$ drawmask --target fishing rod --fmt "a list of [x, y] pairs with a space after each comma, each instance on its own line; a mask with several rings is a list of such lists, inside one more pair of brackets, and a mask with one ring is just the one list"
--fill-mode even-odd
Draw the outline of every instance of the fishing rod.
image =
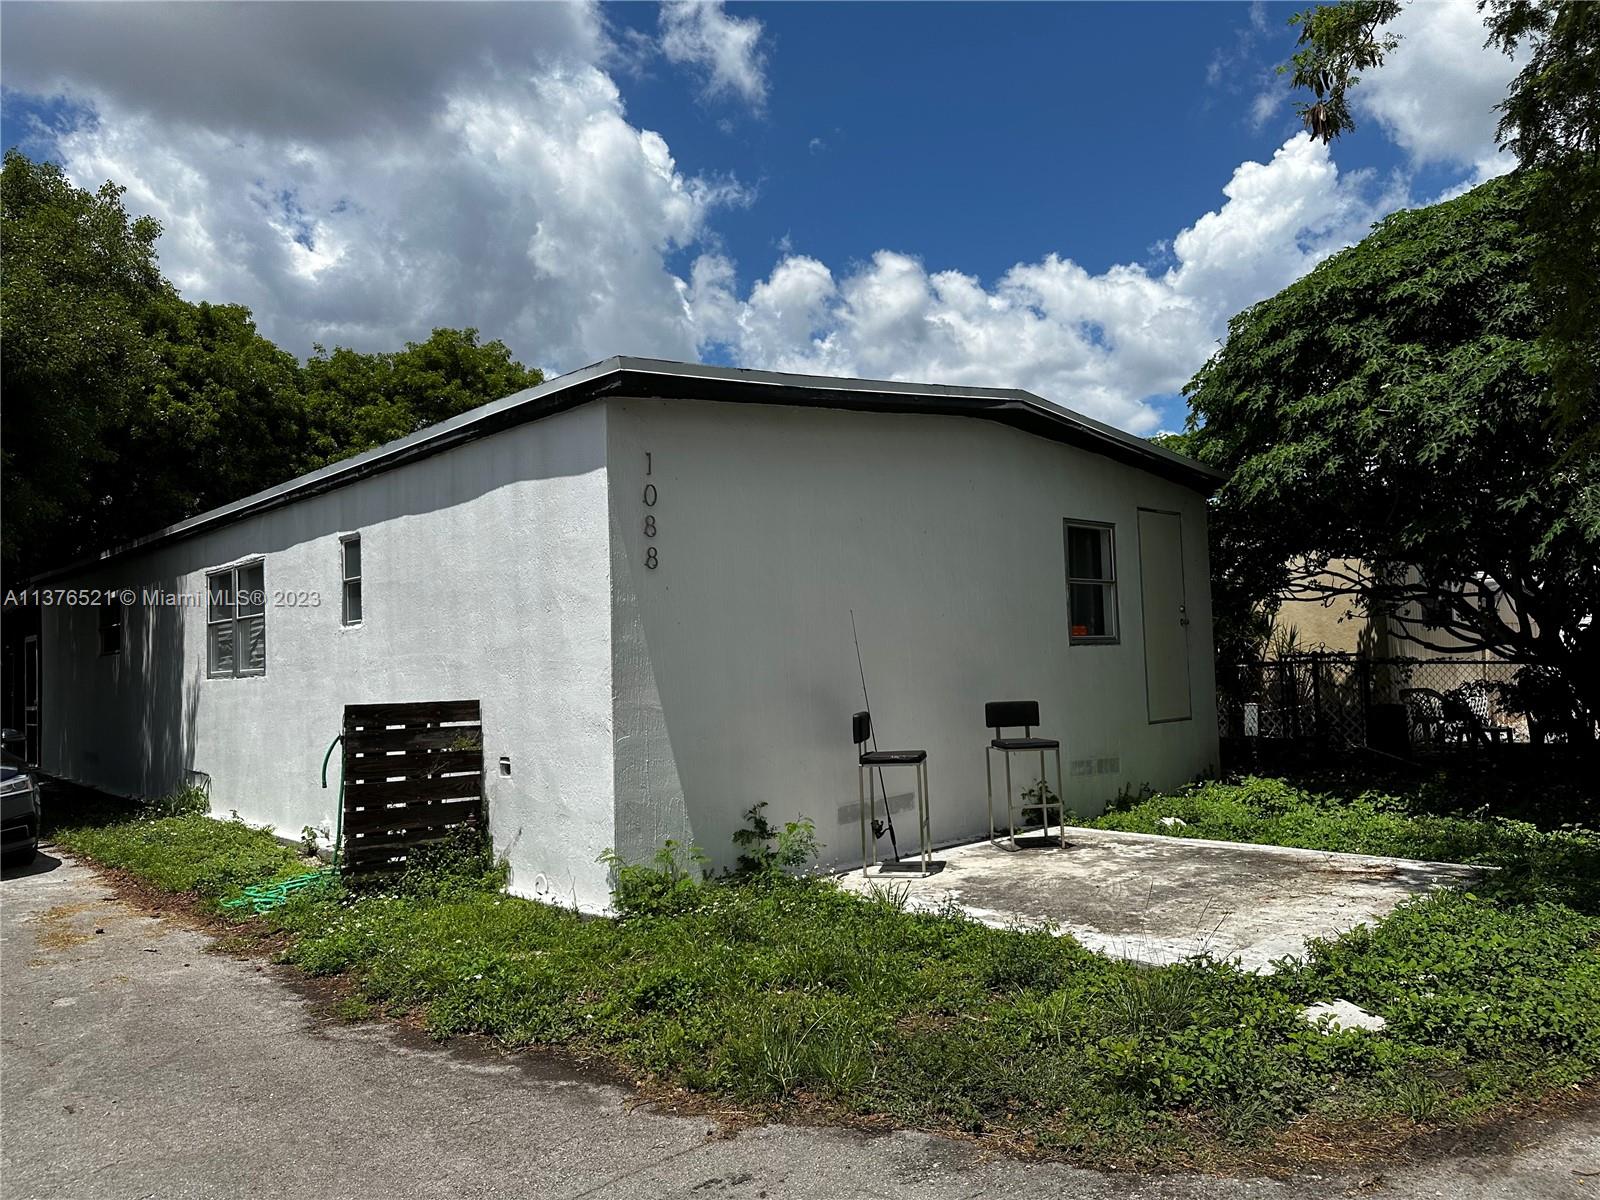
[[[879, 786], [885, 801], [885, 822], [872, 821], [874, 838], [881, 837], [886, 830], [891, 842], [891, 848], [895, 863], [899, 861], [898, 851], [889, 798], [880, 764], [878, 768]], [[863, 695], [864, 706], [870, 714], [871, 710], [858, 635], [852, 608], [849, 612]], [[871, 738], [873, 750], [877, 751], [876, 726], [873, 722], [871, 728]]]

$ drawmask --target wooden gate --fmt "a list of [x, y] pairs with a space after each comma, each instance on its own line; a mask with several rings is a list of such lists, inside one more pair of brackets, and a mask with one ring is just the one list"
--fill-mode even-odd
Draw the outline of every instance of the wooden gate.
[[404, 869], [415, 848], [446, 839], [465, 826], [484, 826], [482, 725], [479, 700], [345, 706], [343, 736], [344, 791], [344, 865], [352, 873]]

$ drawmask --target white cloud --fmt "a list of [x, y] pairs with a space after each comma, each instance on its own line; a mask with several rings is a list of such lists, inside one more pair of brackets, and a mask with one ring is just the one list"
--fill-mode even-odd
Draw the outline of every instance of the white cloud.
[[1527, 57], [1524, 49], [1515, 60], [1486, 45], [1487, 30], [1474, 0], [1416, 0], [1405, 7], [1388, 28], [1402, 39], [1380, 68], [1367, 73], [1350, 95], [1356, 112], [1376, 120], [1416, 166], [1433, 163], [1474, 168], [1478, 181], [1511, 169], [1515, 164], [1511, 154], [1498, 152], [1494, 134], [1497, 118], [1494, 108], [1504, 98], [1507, 86]]
[[[389, 22], [436, 14], [442, 58], [418, 54], [419, 72], [390, 86], [375, 78], [369, 92], [340, 82], [342, 108], [325, 126], [298, 105], [305, 81], [288, 71], [275, 91], [264, 73], [248, 85], [250, 103], [226, 101], [229, 76], [249, 68], [205, 9], [194, 23], [165, 25], [171, 60], [188, 64], [181, 82], [100, 63], [92, 36], [32, 75], [92, 106], [98, 117], [59, 138], [56, 151], [80, 186], [111, 178], [128, 187], [127, 206], [162, 221], [161, 265], [188, 298], [246, 303], [266, 334], [300, 355], [317, 342], [375, 350], [425, 336], [434, 325], [472, 325], [507, 342], [524, 361], [564, 370], [620, 350], [692, 359], [698, 350], [684, 281], [668, 267], [669, 256], [700, 241], [717, 206], [745, 199], [736, 182], [685, 177], [660, 135], [629, 124], [613, 79], [594, 61], [605, 55], [586, 10], [503, 6], [352, 6], [338, 29], [328, 27], [323, 5], [274, 7], [279, 41], [298, 42], [286, 26], [343, 40], [324, 53], [359, 65], [368, 32], [382, 45]], [[495, 14], [504, 27], [478, 30], [472, 49], [449, 53], [456, 11], [469, 21]], [[50, 6], [60, 25], [33, 31], [42, 45], [66, 44], [79, 17], [75, 6]], [[13, 27], [7, 19], [6, 68], [12, 82]], [[135, 21], [113, 30], [113, 37], [143, 37]], [[396, 91], [409, 93], [401, 118], [391, 113]], [[263, 11], [247, 6], [235, 10], [248, 25]], [[495, 45], [511, 50], [504, 61], [489, 55]], [[151, 10], [159, 25], [169, 10]]]
[[[9, 87], [69, 96], [97, 115], [59, 138], [56, 149], [76, 182], [91, 187], [110, 177], [129, 187], [128, 207], [163, 221], [162, 266], [189, 298], [249, 304], [266, 334], [300, 355], [315, 341], [377, 350], [426, 336], [433, 325], [473, 325], [508, 342], [522, 360], [562, 371], [619, 351], [691, 359], [719, 352], [747, 366], [1024, 388], [1140, 433], [1159, 424], [1153, 399], [1175, 393], [1215, 348], [1230, 315], [1285, 286], [1405, 199], [1404, 180], [1380, 196], [1376, 180], [1338, 171], [1327, 149], [1298, 134], [1266, 161], [1235, 168], [1218, 206], [1164, 240], [1158, 261], [1091, 272], [1063, 252], [1045, 251], [989, 281], [918, 257], [915, 246], [881, 249], [862, 264], [830, 264], [781, 243], [753, 282], [717, 249], [716, 212], [751, 197], [735, 180], [685, 175], [662, 137], [631, 122], [611, 75], [619, 55], [592, 9], [545, 6], [218, 6], [188, 9], [21, 5], [7, 20], [4, 67]], [[663, 29], [735, 36], [726, 55], [691, 59], [743, 97], [763, 96], [758, 25], [701, 5], [663, 14]], [[1428, 84], [1397, 56], [1387, 85], [1376, 72], [1373, 91], [1403, 125], [1400, 84], [1426, 94]], [[251, 43], [273, 49], [280, 71], [257, 66]], [[1412, 140], [1415, 155], [1445, 153]]]
[[1149, 433], [1160, 419], [1149, 398], [1177, 392], [1215, 347], [1231, 314], [1285, 286], [1334, 251], [1358, 239], [1383, 210], [1365, 197], [1367, 179], [1340, 175], [1326, 149], [1302, 133], [1285, 142], [1269, 163], [1243, 163], [1224, 189], [1225, 202], [1173, 238], [1174, 265], [1158, 274], [1136, 265], [1118, 265], [1096, 275], [1055, 253], [1012, 268], [990, 287], [959, 271], [931, 271], [912, 255], [885, 250], [840, 278], [814, 258], [790, 254], [740, 299], [731, 265], [721, 258], [702, 257], [689, 301], [703, 336], [728, 346], [737, 360], [749, 366], [884, 378], [1020, 387], [1125, 428]]
[[610, 49], [595, 10], [584, 4], [498, 5], [462, 4], [278, 4], [83, 3], [13, 5], [5, 11], [4, 63], [7, 88], [38, 92], [89, 90], [119, 111], [132, 109], [184, 125], [322, 142], [368, 138], [377, 133], [409, 128], [431, 116], [444, 92], [503, 72], [536, 70], [553, 63], [595, 63]]
[[1260, 130], [1269, 122], [1278, 111], [1284, 97], [1281, 87], [1269, 86], [1256, 94], [1251, 103], [1250, 110], [1250, 122], [1253, 129]]
[[766, 61], [762, 45], [763, 24], [755, 18], [737, 18], [727, 15], [721, 0], [665, 0], [660, 7], [661, 48], [669, 61], [696, 69], [703, 76], [705, 93], [709, 98], [732, 92], [759, 110], [767, 96]]

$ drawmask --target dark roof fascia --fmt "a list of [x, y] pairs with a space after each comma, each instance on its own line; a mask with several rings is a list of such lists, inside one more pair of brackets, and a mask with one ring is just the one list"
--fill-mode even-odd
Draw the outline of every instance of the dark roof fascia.
[[618, 356], [574, 371], [383, 445], [107, 550], [33, 576], [30, 585], [71, 575], [347, 485], [483, 437], [609, 396], [669, 399], [693, 399], [895, 413], [936, 413], [988, 419], [1052, 440], [1084, 448], [1210, 494], [1226, 476], [1204, 465], [1021, 390], [959, 387], [786, 374]]
[[1227, 478], [1223, 472], [1021, 390], [947, 386], [787, 374], [626, 358], [618, 360], [627, 377], [616, 394], [661, 399], [703, 399], [862, 411], [955, 415], [993, 420], [1048, 439], [1080, 447], [1176, 481], [1208, 495]]

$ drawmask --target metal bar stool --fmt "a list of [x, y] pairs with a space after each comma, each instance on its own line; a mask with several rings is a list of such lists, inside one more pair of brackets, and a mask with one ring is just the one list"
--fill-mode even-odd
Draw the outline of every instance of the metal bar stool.
[[[985, 706], [985, 724], [993, 729], [994, 736], [986, 748], [986, 779], [988, 794], [990, 841], [995, 842], [992, 766], [992, 753], [998, 751], [1004, 755], [1007, 810], [1011, 848], [1016, 850], [1016, 812], [1039, 811], [1048, 838], [1050, 810], [1055, 809], [1060, 832], [1060, 846], [1066, 847], [1064, 816], [1064, 789], [1059, 740], [1033, 737], [1033, 730], [1039, 721], [1039, 704], [1035, 701], [988, 702]], [[1054, 802], [1042, 795], [1038, 801], [1013, 804], [1010, 756], [1016, 753], [1039, 753], [1040, 783], [1047, 783], [1045, 752], [1054, 750], [1058, 786]], [[1023, 727], [1024, 736], [1020, 738], [1002, 737], [1005, 728]]]
[[[927, 752], [923, 750], [868, 751], [864, 746], [873, 737], [870, 713], [863, 711], [852, 715], [852, 738], [858, 753], [858, 782], [863, 860], [863, 875], [876, 861], [876, 823], [875, 808], [876, 786], [873, 780], [873, 769], [891, 765], [910, 765], [916, 769], [919, 843], [922, 875], [930, 875], [930, 829], [928, 803]], [[869, 839], [869, 818], [875, 834]], [[887, 817], [889, 798], [886, 791], [885, 800]]]

